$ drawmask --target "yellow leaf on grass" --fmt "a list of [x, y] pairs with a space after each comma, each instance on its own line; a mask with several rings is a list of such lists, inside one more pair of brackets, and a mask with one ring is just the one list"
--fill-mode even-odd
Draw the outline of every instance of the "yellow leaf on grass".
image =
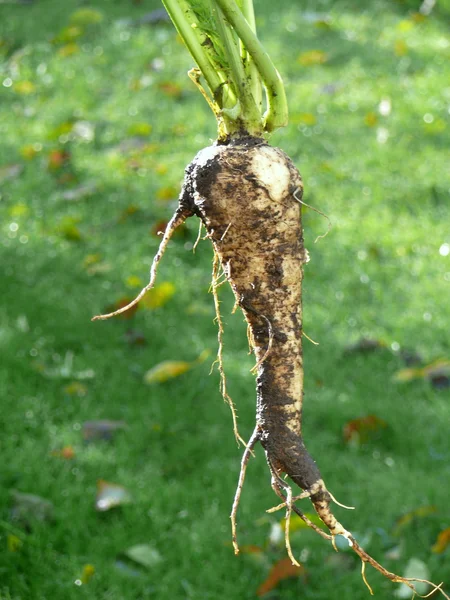
[[372, 112], [367, 113], [364, 118], [365, 125], [369, 127], [373, 127], [377, 124], [378, 120], [377, 116], [375, 112], [371, 111]]
[[68, 57], [73, 55], [79, 52], [80, 48], [77, 43], [70, 43], [61, 47], [58, 51], [58, 55], [62, 57]]
[[293, 114], [291, 121], [294, 124], [302, 124], [310, 126], [315, 125], [317, 122], [316, 116], [312, 113], [302, 113], [294, 115]]
[[23, 80], [15, 83], [13, 88], [15, 92], [21, 95], [28, 95], [34, 92], [36, 88], [36, 87], [31, 81], [27, 80]]
[[449, 527], [439, 533], [435, 544], [433, 545], [432, 550], [433, 553], [443, 553], [447, 548], [450, 544], [450, 527]]
[[[307, 529], [310, 527], [296, 514], [292, 514], [290, 521], [290, 532], [292, 533], [302, 529]], [[317, 514], [308, 513], [304, 513], [307, 518], [318, 527], [325, 528], [323, 521], [319, 518]], [[284, 517], [280, 522], [283, 531], [285, 530], [285, 526], [286, 522]]]
[[81, 577], [81, 581], [83, 584], [87, 584], [92, 578], [95, 572], [95, 568], [94, 566], [90, 564], [86, 564], [83, 568]]
[[145, 373], [144, 379], [145, 383], [149, 384], [156, 383], [163, 383], [173, 378], [175, 378], [185, 373], [192, 367], [192, 363], [184, 361], [163, 361]]
[[140, 136], [144, 137], [148, 136], [151, 132], [152, 128], [151, 124], [144, 122], [140, 122], [132, 124], [128, 127], [127, 133], [132, 136]]
[[40, 147], [34, 144], [27, 144], [20, 149], [20, 152], [21, 156], [27, 160], [31, 160], [35, 157], [39, 150], [37, 149]]
[[166, 201], [175, 199], [178, 197], [179, 189], [173, 186], [166, 186], [168, 187], [163, 187], [159, 189], [156, 193], [156, 197], [159, 201], [160, 200]]
[[147, 292], [147, 293], [141, 301], [142, 306], [148, 309], [153, 309], [161, 307], [165, 305], [172, 297], [175, 294], [176, 288], [174, 284], [170, 282], [162, 282]]
[[87, 268], [99, 263], [102, 259], [102, 255], [100, 253], [97, 253], [93, 254], [88, 254], [84, 259], [82, 264], [84, 268]]
[[83, 30], [79, 27], [71, 25], [73, 26], [64, 27], [52, 41], [56, 44], [63, 44], [72, 43], [83, 35]]
[[397, 30], [403, 33], [405, 33], [411, 31], [414, 27], [414, 21], [407, 19], [400, 21], [397, 26]]
[[88, 390], [87, 386], [82, 383], [78, 381], [72, 381], [63, 388], [64, 393], [70, 396], [85, 396]]
[[394, 374], [393, 380], [397, 382], [408, 382], [413, 380], [417, 378], [423, 377], [423, 369], [419, 368], [406, 368], [401, 370]]
[[298, 62], [303, 66], [309, 66], [320, 65], [326, 63], [328, 59], [328, 55], [324, 51], [320, 50], [312, 50], [301, 53], [298, 58]]
[[11, 207], [8, 212], [8, 214], [12, 217], [16, 218], [20, 217], [24, 217], [28, 215], [30, 211], [28, 206], [26, 204], [22, 203], [18, 203], [11, 206]]
[[431, 379], [436, 376], [442, 376], [450, 374], [450, 360], [446, 359], [439, 359], [422, 368], [409, 368], [403, 369], [394, 374], [393, 380], [399, 382], [408, 382], [418, 378], [429, 378]]
[[195, 366], [203, 362], [211, 352], [206, 348], [199, 356], [196, 360], [191, 362], [183, 361], [164, 361], [155, 366], [144, 375], [144, 382], [148, 384], [159, 383], [163, 383], [169, 380], [177, 377], [185, 373]]
[[99, 11], [95, 9], [89, 8], [81, 8], [72, 13], [70, 17], [70, 23], [81, 27], [99, 23], [103, 20], [103, 14]]
[[410, 525], [415, 519], [419, 518], [423, 518], [436, 513], [437, 511], [437, 507], [433, 505], [425, 505], [411, 511], [403, 515], [398, 519], [392, 532], [394, 536], [398, 536], [402, 531], [406, 527]]
[[21, 548], [23, 544], [22, 540], [16, 536], [12, 534], [8, 534], [7, 537], [7, 546], [8, 552], [14, 553], [19, 551]]
[[294, 566], [289, 558], [284, 558], [273, 565], [266, 580], [260, 585], [257, 591], [257, 595], [260, 597], [266, 594], [276, 588], [279, 582], [289, 578], [298, 577], [302, 575], [305, 576], [306, 573], [303, 567]]
[[397, 56], [403, 56], [407, 54], [408, 52], [408, 48], [407, 43], [403, 40], [396, 40], [394, 44], [394, 51]]
[[142, 288], [143, 286], [143, 281], [139, 276], [133, 275], [131, 275], [127, 277], [125, 281], [125, 285], [130, 288]]
[[168, 81], [169, 82], [161, 82], [158, 86], [161, 91], [169, 97], [178, 98], [182, 95], [182, 90], [181, 86], [176, 83]]
[[427, 15], [420, 13], [416, 12], [411, 14], [411, 20], [415, 23], [419, 23], [423, 22], [427, 19]]

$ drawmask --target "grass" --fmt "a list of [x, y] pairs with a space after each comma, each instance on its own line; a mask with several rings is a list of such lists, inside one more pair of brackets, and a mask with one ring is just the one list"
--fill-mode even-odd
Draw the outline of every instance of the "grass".
[[[209, 376], [210, 360], [161, 385], [146, 386], [141, 378], [148, 369], [164, 360], [193, 360], [206, 348], [217, 349], [212, 299], [208, 294], [212, 255], [206, 241], [192, 254], [198, 224], [190, 222], [184, 236], [173, 242], [161, 265], [159, 280], [174, 284], [177, 293], [159, 309], [140, 309], [132, 319], [93, 324], [89, 317], [135, 291], [136, 277], [144, 281], [158, 241], [151, 228], [172, 214], [184, 167], [215, 135], [215, 121], [185, 74], [192, 64], [169, 24], [137, 25], [132, 22], [159, 4], [97, 1], [87, 22], [70, 27], [70, 17], [82, 4], [50, 1], [28, 5], [3, 5], [0, 44], [3, 61], [0, 92], [1, 255], [0, 370], [2, 466], [0, 472], [0, 599], [34, 599], [254, 598], [272, 563], [285, 556], [283, 547], [268, 538], [279, 516], [264, 516], [274, 502], [262, 453], [251, 463], [239, 513], [240, 542], [264, 547], [264, 553], [232, 555], [228, 518], [241, 458], [233, 439], [229, 412], [219, 396], [217, 372]], [[450, 273], [448, 142], [449, 60], [445, 2], [422, 22], [414, 16], [415, 3], [367, 2], [324, 2], [293, 2], [281, 13], [269, 2], [257, 3], [261, 37], [286, 80], [292, 124], [271, 138], [295, 160], [305, 179], [305, 201], [330, 215], [332, 232], [314, 245], [314, 238], [326, 230], [326, 221], [310, 210], [305, 210], [305, 238], [312, 258], [305, 275], [305, 331], [321, 345], [305, 344], [306, 384], [305, 439], [335, 497], [358, 508], [351, 513], [336, 509], [347, 528], [369, 537], [368, 548], [380, 560], [393, 547], [399, 548], [399, 559], [383, 558], [387, 567], [402, 573], [411, 556], [426, 562], [434, 581], [450, 580], [448, 554], [431, 552], [438, 533], [449, 526], [448, 389], [436, 390], [424, 379], [399, 386], [391, 378], [404, 365], [398, 349], [419, 352], [425, 363], [449, 355], [447, 299]], [[267, 598], [367, 598], [357, 561], [344, 552], [338, 555], [314, 534], [300, 529], [291, 540], [308, 573], [308, 580], [285, 580]], [[224, 287], [225, 357], [230, 391], [239, 409], [241, 432], [247, 437], [253, 428], [255, 396], [242, 318], [229, 315], [233, 303]], [[11, 489], [42, 496], [54, 503], [54, 520], [23, 528], [11, 518]], [[388, 422], [388, 431], [355, 447], [344, 444], [341, 430], [349, 420], [372, 413]], [[127, 487], [135, 502], [102, 514], [94, 510], [96, 483], [101, 478]], [[129, 427], [110, 442], [83, 443], [81, 425], [92, 419], [123, 419]], [[149, 543], [163, 560], [150, 570], [118, 568], [117, 557], [132, 545]], [[372, 353], [345, 353], [345, 347], [363, 336], [382, 340], [387, 346]], [[393, 526], [401, 515], [434, 504], [435, 514], [412, 518], [396, 538]], [[395, 586], [368, 572], [379, 598], [392, 597]], [[130, 329], [146, 336], [146, 346], [129, 346], [124, 335]], [[74, 368], [66, 377], [52, 376], [70, 352]], [[96, 572], [86, 585], [76, 585], [88, 563]], [[67, 445], [76, 453], [70, 461], [51, 454]], [[94, 377], [78, 382], [76, 373], [93, 369]], [[13, 535], [22, 541], [21, 548], [7, 550]]]

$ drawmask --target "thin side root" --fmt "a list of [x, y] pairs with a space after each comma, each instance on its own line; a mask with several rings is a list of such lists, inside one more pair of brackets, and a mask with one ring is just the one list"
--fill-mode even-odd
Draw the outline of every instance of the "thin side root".
[[328, 489], [328, 493], [330, 496], [332, 501], [337, 505], [345, 509], [350, 510], [355, 510], [355, 507], [351, 506], [348, 506], [341, 503], [333, 496], [329, 490]]
[[362, 561], [361, 568], [361, 575], [363, 580], [369, 591], [371, 595], [374, 595], [373, 589], [372, 588], [368, 582], [366, 577], [365, 572], [366, 562]]
[[[284, 501], [281, 506], [286, 506], [287, 498], [283, 493], [283, 490], [287, 490], [289, 486], [278, 474], [276, 470], [270, 461], [271, 460], [267, 457], [268, 462], [270, 471], [272, 475], [272, 487], [276, 494]], [[291, 505], [292, 509], [305, 523], [307, 525], [322, 537], [326, 540], [331, 540], [332, 536], [326, 533], [316, 525], [307, 517], [303, 513], [296, 505], [292, 503]]]
[[[363, 549], [358, 543], [352, 534], [343, 527], [335, 518], [328, 506], [328, 504], [325, 500], [314, 501], [314, 493], [311, 493], [312, 499], [315, 509], [319, 516], [327, 525], [332, 534], [332, 540], [335, 535], [342, 535], [347, 541], [350, 547], [360, 558], [363, 564], [362, 569], [362, 578], [372, 595], [373, 591], [367, 581], [365, 574], [365, 566], [368, 564], [392, 582], [397, 583], [403, 583], [409, 587], [416, 595], [420, 596], [412, 582], [421, 582], [426, 583], [432, 587], [434, 592], [438, 590], [447, 600], [450, 600], [450, 598], [442, 589], [443, 583], [437, 585], [427, 580], [415, 578], [408, 578], [400, 576], [387, 570]], [[322, 499], [324, 492], [329, 493], [322, 481], [316, 483], [316, 493], [321, 492]]]
[[[351, 533], [344, 528], [335, 518], [329, 509], [327, 502], [323, 500], [324, 492], [328, 493], [331, 499], [336, 502], [334, 498], [328, 491], [321, 480], [309, 491], [305, 491], [298, 496], [293, 497], [290, 486], [280, 476], [268, 457], [267, 458], [269, 467], [272, 477], [272, 487], [275, 492], [284, 502], [268, 510], [270, 513], [286, 507], [286, 526], [285, 533], [287, 550], [289, 558], [293, 559], [292, 552], [290, 547], [288, 523], [291, 511], [295, 512], [306, 524], [323, 538], [332, 542], [333, 547], [337, 551], [335, 540], [336, 535], [341, 535], [346, 538], [351, 549], [358, 555], [362, 562], [362, 579], [373, 596], [373, 591], [367, 580], [365, 571], [367, 563], [392, 582], [404, 584], [410, 588], [414, 594], [422, 598], [426, 598], [439, 591], [446, 600], [450, 600], [449, 596], [442, 590], [443, 582], [437, 585], [430, 581], [424, 579], [403, 577], [389, 571], [368, 554], [358, 543]], [[331, 535], [324, 532], [307, 518], [294, 503], [296, 501], [310, 496], [316, 510], [319, 516], [329, 528]], [[414, 583], [426, 583], [433, 589], [425, 596], [418, 594]], [[319, 501], [314, 501], [314, 495], [319, 493], [323, 498]]]
[[328, 228], [326, 232], [324, 234], [317, 236], [314, 242], [315, 243], [320, 239], [322, 239], [326, 237], [330, 231], [332, 227], [332, 224], [330, 218], [324, 213], [318, 209], [306, 203], [300, 198], [297, 195], [298, 191], [300, 191], [298, 187], [293, 193], [294, 198], [302, 205], [307, 207], [324, 217], [327, 220], [328, 224]]
[[290, 542], [290, 520], [292, 512], [292, 491], [290, 487], [287, 491], [286, 502], [285, 530], [285, 537], [286, 549], [289, 557], [293, 565], [299, 567], [301, 566], [298, 562], [293, 555], [292, 548]]
[[216, 363], [217, 361], [220, 378], [220, 390], [223, 398], [230, 408], [232, 414], [233, 426], [233, 430], [237, 443], [241, 443], [245, 446], [247, 445], [240, 435], [238, 430], [236, 409], [232, 400], [227, 391], [227, 385], [225, 372], [223, 366], [223, 324], [220, 311], [220, 303], [217, 290], [218, 289], [219, 271], [219, 267], [220, 263], [218, 255], [214, 253], [211, 289], [213, 296], [217, 322], [218, 326], [218, 349]]
[[158, 250], [154, 258], [151, 266], [149, 283], [144, 287], [135, 299], [125, 306], [111, 313], [94, 316], [91, 320], [93, 321], [100, 320], [105, 320], [123, 313], [127, 311], [138, 304], [138, 303], [154, 285], [156, 278], [158, 265], [174, 232], [191, 214], [186, 208], [179, 207], [169, 222], [165, 231]]
[[[302, 494], [292, 497], [292, 503], [298, 500], [304, 499], [310, 497], [310, 492], [306, 491], [307, 492], [302, 492]], [[284, 502], [280, 504], [265, 511], [268, 513], [273, 513], [281, 509], [286, 507], [286, 502]]]
[[259, 440], [260, 431], [258, 426], [256, 426], [243, 454], [241, 462], [241, 466], [238, 483], [232, 507], [231, 515], [230, 515], [232, 531], [232, 541], [235, 554], [239, 554], [239, 548], [237, 540], [237, 523], [236, 519], [240, 498], [244, 484], [247, 465], [254, 447]]

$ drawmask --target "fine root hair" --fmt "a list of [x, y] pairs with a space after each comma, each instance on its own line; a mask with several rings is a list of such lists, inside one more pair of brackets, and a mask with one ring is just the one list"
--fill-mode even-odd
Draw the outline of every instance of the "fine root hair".
[[153, 288], [156, 280], [158, 265], [163, 256], [169, 242], [174, 232], [192, 213], [185, 208], [180, 206], [174, 214], [168, 224], [165, 231], [158, 250], [154, 258], [151, 266], [149, 282], [131, 302], [125, 306], [111, 313], [98, 315], [93, 317], [92, 321], [108, 319], [123, 313], [136, 306], [149, 290]]
[[230, 408], [232, 414], [233, 426], [233, 431], [239, 447], [240, 442], [245, 446], [247, 445], [239, 434], [237, 422], [237, 414], [235, 406], [227, 390], [227, 384], [226, 377], [223, 365], [223, 323], [220, 310], [220, 303], [218, 295], [218, 288], [221, 284], [219, 282], [220, 276], [219, 272], [220, 262], [218, 255], [214, 251], [211, 291], [213, 296], [218, 330], [218, 346], [217, 357], [212, 366], [212, 368], [217, 364], [220, 377], [220, 390], [223, 398]]

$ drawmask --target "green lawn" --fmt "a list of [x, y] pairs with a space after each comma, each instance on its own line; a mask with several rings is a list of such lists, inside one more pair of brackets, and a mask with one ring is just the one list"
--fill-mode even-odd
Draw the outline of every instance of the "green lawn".
[[[96, 0], [87, 7], [80, 1], [41, 0], [32, 4], [0, 4], [0, 401], [0, 600], [254, 599], [272, 564], [286, 556], [276, 534], [282, 514], [265, 514], [275, 501], [261, 449], [250, 465], [239, 513], [240, 541], [246, 551], [236, 558], [232, 552], [229, 519], [242, 450], [235, 447], [229, 410], [220, 397], [218, 373], [208, 374], [218, 344], [210, 285], [212, 252], [206, 240], [192, 253], [198, 225], [193, 219], [169, 247], [159, 270], [160, 292], [130, 319], [91, 323], [91, 316], [135, 294], [147, 280], [149, 265], [159, 243], [154, 229], [172, 215], [185, 165], [215, 137], [215, 119], [185, 73], [193, 64], [169, 23], [143, 24], [138, 19], [161, 5], [156, 1]], [[439, 3], [427, 18], [417, 13], [421, 2], [301, 0], [275, 2], [256, 0], [260, 35], [286, 82], [292, 123], [270, 139], [291, 155], [305, 179], [305, 201], [327, 214], [334, 226], [326, 238], [313, 242], [328, 226], [318, 213], [305, 209], [305, 239], [312, 258], [305, 272], [305, 332], [321, 345], [305, 344], [306, 387], [304, 437], [331, 491], [341, 502], [357, 506], [352, 512], [336, 507], [336, 516], [365, 541], [367, 549], [388, 568], [401, 574], [412, 557], [427, 564], [431, 580], [450, 582], [449, 550], [432, 552], [438, 534], [450, 526], [449, 387], [435, 388], [426, 377], [399, 384], [392, 377], [405, 365], [405, 353], [419, 354], [422, 365], [449, 357], [450, 215], [449, 130], [450, 81], [449, 2]], [[284, 580], [265, 599], [367, 599], [358, 561], [344, 549], [339, 555], [315, 533], [301, 529], [292, 534], [292, 545], [308, 577]], [[229, 391], [238, 408], [241, 433], [249, 437], [254, 425], [255, 395], [243, 319], [231, 314], [232, 294], [221, 287]], [[207, 348], [211, 357], [178, 377], [153, 385], [144, 384], [144, 373], [164, 360], [193, 361]], [[104, 512], [94, 510], [98, 479], [126, 487], [133, 502]], [[83, 423], [101, 419], [122, 420], [127, 425], [109, 440], [83, 441]], [[388, 425], [370, 432], [360, 429], [362, 443], [345, 443], [342, 431], [348, 421], [373, 414]], [[37, 495], [53, 503], [53, 518], [38, 521], [35, 510], [17, 507], [16, 492]], [[151, 563], [147, 569], [123, 557], [126, 549], [148, 543]], [[366, 572], [378, 598], [391, 598], [397, 587], [370, 570]], [[364, 336], [381, 342], [373, 352], [345, 351]]]

